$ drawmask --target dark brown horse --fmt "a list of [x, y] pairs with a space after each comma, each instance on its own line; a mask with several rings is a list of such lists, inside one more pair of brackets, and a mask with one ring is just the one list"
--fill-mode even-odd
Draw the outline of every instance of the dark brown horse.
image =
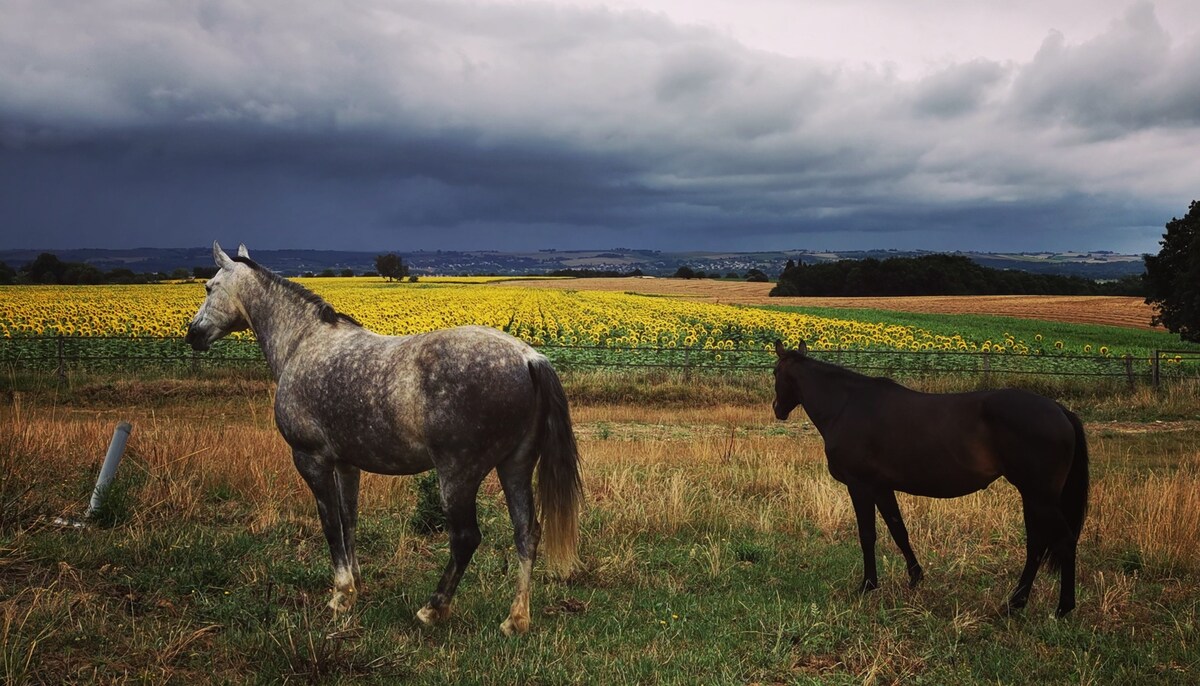
[[848, 487], [856, 515], [864, 562], [864, 577], [859, 590], [866, 591], [878, 587], [875, 553], [876, 524], [874, 511], [877, 507], [906, 561], [911, 587], [923, 579], [923, 572], [913, 552], [894, 492], [950, 499], [984, 489], [1002, 475], [1017, 488], [1022, 498], [1026, 531], [1026, 562], [1008, 605], [1012, 610], [1025, 606], [1038, 568], [1044, 560], [1060, 571], [1059, 617], [1075, 607], [1075, 567], [1077, 543], [1086, 513], [1089, 483], [1086, 439], [1078, 417], [1054, 401], [1032, 393], [1010, 389], [933, 395], [910, 390], [888, 379], [870, 377], [809, 357], [803, 341], [797, 350], [788, 350], [776, 341], [774, 414], [782, 421], [801, 404], [824, 439], [830, 475]]

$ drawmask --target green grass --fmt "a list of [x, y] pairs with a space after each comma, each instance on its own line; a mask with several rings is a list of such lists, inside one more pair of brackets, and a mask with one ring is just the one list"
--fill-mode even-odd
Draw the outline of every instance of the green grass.
[[[1108, 347], [1110, 355], [1118, 357], [1127, 354], [1145, 358], [1157, 350], [1183, 350], [1200, 353], [1200, 344], [1182, 342], [1177, 335], [1162, 331], [1137, 329], [1123, 327], [1065, 323], [997, 316], [914, 313], [875, 309], [768, 306], [761, 308], [777, 311], [793, 312], [863, 322], [892, 324], [916, 327], [941, 335], [960, 335], [970, 340], [1002, 342], [1007, 334], [1034, 347], [1039, 345], [1049, 353], [1055, 349], [1055, 342], [1062, 341], [1064, 352], [1099, 355], [1100, 347]], [[1085, 346], [1091, 345], [1091, 353], [1085, 353]], [[1040, 342], [1035, 339], [1039, 334], [1043, 337]]]
[[[398, 566], [386, 564], [404, 518], [368, 516], [362, 520], [365, 595], [350, 617], [335, 621], [324, 607], [328, 571], [319, 537], [280, 527], [253, 536], [237, 525], [166, 524], [134, 540], [122, 529], [81, 532], [44, 530], [21, 537], [25, 579], [39, 579], [55, 593], [91, 598], [87, 609], [70, 611], [66, 598], [36, 608], [29, 622], [45, 629], [36, 647], [36, 664], [24, 673], [31, 681], [62, 682], [90, 672], [154, 681], [166, 676], [183, 681], [393, 683], [400, 677], [411, 683], [893, 683], [1183, 683], [1197, 674], [1200, 603], [1173, 579], [1137, 578], [1124, 602], [1138, 611], [1114, 621], [1094, 609], [1099, 600], [1094, 582], [1085, 584], [1080, 604], [1089, 608], [1064, 621], [1050, 618], [1053, 597], [1045, 580], [1027, 613], [1007, 617], [999, 610], [1015, 562], [1003, 559], [925, 559], [930, 579], [917, 590], [904, 588], [903, 561], [881, 545], [885, 588], [865, 597], [853, 592], [860, 556], [850, 536], [832, 544], [815, 536], [767, 535], [747, 530], [687, 530], [673, 536], [604, 537], [602, 521], [589, 522], [588, 571], [567, 583], [536, 579], [533, 633], [518, 639], [505, 639], [495, 627], [506, 614], [513, 584], [506, 526], [498, 520], [485, 527], [484, 543], [466, 575], [449, 624], [428, 630], [412, 617], [435, 582], [447, 550], [442, 536]], [[6, 598], [23, 593], [10, 565], [4, 577]], [[5, 649], [22, 647], [32, 632], [23, 631]]]
[[[365, 586], [352, 614], [335, 620], [325, 606], [330, 586], [329, 556], [310, 497], [278, 497], [276, 519], [263, 520], [263, 495], [223, 474], [238, 474], [237, 466], [216, 452], [195, 480], [164, 484], [166, 458], [148, 462], [131, 441], [120, 516], [86, 531], [54, 528], [45, 521], [67, 502], [85, 506], [94, 470], [82, 459], [70, 470], [31, 469], [29, 460], [57, 459], [50, 449], [25, 453], [11, 433], [0, 436], [0, 502], [15, 508], [0, 519], [0, 683], [334, 683], [495, 684], [1002, 683], [1183, 684], [1200, 678], [1200, 591], [1194, 567], [1166, 568], [1139, 552], [1094, 541], [1081, 549], [1079, 608], [1064, 621], [1051, 618], [1057, 584], [1043, 571], [1028, 610], [1010, 617], [999, 611], [1020, 564], [1020, 533], [1004, 524], [985, 533], [918, 547], [928, 578], [919, 589], [907, 589], [903, 562], [880, 526], [881, 589], [863, 597], [855, 592], [862, 564], [851, 517], [824, 531], [808, 520], [773, 519], [769, 526], [735, 514], [746, 499], [768, 507], [783, 495], [754, 486], [771, 467], [742, 437], [706, 476], [689, 476], [693, 456], [726, 451], [671, 425], [661, 429], [677, 463], [623, 463], [616, 456], [636, 449], [637, 422], [609, 418], [580, 426], [589, 485], [626, 469], [652, 522], [633, 518], [600, 489], [591, 489], [583, 526], [583, 570], [568, 581], [553, 580], [536, 567], [531, 634], [507, 639], [497, 630], [513, 598], [516, 568], [508, 519], [500, 494], [480, 495], [481, 545], [459, 589], [450, 621], [428, 629], [413, 617], [436, 584], [448, 555], [445, 533], [413, 534], [409, 503], [417, 503], [417, 479], [401, 480], [406, 497], [380, 500], [378, 480], [364, 487], [375, 496], [363, 509], [357, 539]], [[1092, 432], [1095, 486], [1179, 472], [1181, 456], [1196, 455], [1200, 429], [1140, 433], [1099, 425]], [[153, 412], [132, 435], [138, 440], [154, 429], [221, 416], [223, 428], [266, 425], [264, 387], [244, 380], [227, 395], [216, 381]], [[143, 398], [163, 402], [160, 387], [80, 385], [67, 397], [29, 392], [20, 399], [22, 416], [42, 409], [65, 423]], [[1195, 396], [1096, 394], [1087, 417], [1196, 416]], [[694, 510], [665, 525], [658, 489], [678, 469]], [[704, 384], [668, 374], [646, 379], [613, 383], [664, 397]], [[754, 401], [762, 389], [748, 385], [700, 389], [690, 405]], [[790, 445], [816, 441], [793, 422], [749, 426]], [[166, 493], [195, 487], [199, 507], [176, 513], [157, 504]], [[568, 391], [579, 409], [579, 390], [604, 383], [591, 375], [568, 379]], [[280, 479], [299, 482], [283, 453], [279, 456]], [[8, 470], [24, 475], [35, 491], [3, 479]], [[822, 472], [824, 465], [814, 461], [795, 477]], [[929, 521], [909, 513], [914, 532]], [[192, 451], [191, 445], [165, 451], [167, 456]], [[10, 415], [0, 429], [21, 425]]]

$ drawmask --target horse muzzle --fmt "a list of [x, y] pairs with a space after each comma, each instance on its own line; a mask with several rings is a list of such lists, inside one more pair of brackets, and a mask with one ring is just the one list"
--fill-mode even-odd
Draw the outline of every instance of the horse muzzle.
[[185, 342], [192, 347], [193, 350], [201, 352], [208, 350], [211, 345], [208, 335], [194, 324], [189, 324], [185, 338]]
[[781, 421], [786, 420], [790, 414], [791, 408], [785, 408], [777, 402], [773, 402], [773, 408], [776, 419]]

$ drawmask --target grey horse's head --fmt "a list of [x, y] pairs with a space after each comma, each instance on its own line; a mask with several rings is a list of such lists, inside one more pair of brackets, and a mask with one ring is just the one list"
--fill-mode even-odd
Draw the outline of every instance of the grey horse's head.
[[[205, 283], [207, 297], [189, 324], [185, 341], [196, 351], [206, 351], [213, 342], [232, 332], [248, 329], [249, 325], [238, 291], [238, 284], [250, 276], [251, 267], [243, 263], [236, 262], [223, 252], [218, 243], [213, 241], [213, 257], [219, 272]], [[248, 258], [248, 252], [243, 244], [238, 251], [238, 256]]]

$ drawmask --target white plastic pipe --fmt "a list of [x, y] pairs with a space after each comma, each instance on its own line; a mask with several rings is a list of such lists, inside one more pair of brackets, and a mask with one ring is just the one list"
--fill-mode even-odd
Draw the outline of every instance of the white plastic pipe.
[[113, 479], [124, 452], [132, 427], [129, 422], [122, 421], [116, 427], [95, 486], [87, 513], [89, 517], [99, 508], [105, 492]]

